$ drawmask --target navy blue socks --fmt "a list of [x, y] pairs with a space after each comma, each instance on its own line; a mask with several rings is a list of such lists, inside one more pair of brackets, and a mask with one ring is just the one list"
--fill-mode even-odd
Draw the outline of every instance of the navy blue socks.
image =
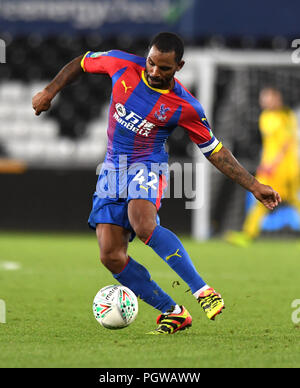
[[175, 234], [169, 230], [159, 225], [157, 225], [152, 234], [146, 243], [149, 246], [180, 276], [189, 286], [193, 294], [207, 284], [204, 281], [200, 276], [181, 242]]
[[129, 288], [139, 297], [147, 303], [159, 310], [163, 313], [165, 313], [169, 310], [173, 310], [177, 303], [157, 285], [157, 283], [152, 280], [148, 271], [145, 267], [140, 264], [130, 257], [129, 256], [128, 262], [124, 269], [118, 274], [113, 274], [114, 278], [118, 280], [121, 284]]
[[[198, 273], [193, 263], [178, 237], [171, 231], [159, 225], [157, 225], [152, 234], [146, 242], [178, 275], [190, 287], [191, 291], [194, 295], [201, 289], [208, 286]], [[118, 280], [123, 285], [129, 288], [139, 297], [147, 303], [164, 313], [173, 309], [178, 306], [175, 301], [158, 286], [156, 282], [152, 280], [150, 274], [146, 268], [130, 257], [126, 265], [122, 271], [118, 274], [113, 274], [114, 278]]]

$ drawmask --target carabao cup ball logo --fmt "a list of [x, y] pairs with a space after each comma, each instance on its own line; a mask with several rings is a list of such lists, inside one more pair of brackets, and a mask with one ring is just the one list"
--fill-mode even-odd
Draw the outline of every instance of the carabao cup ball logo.
[[124, 117], [126, 114], [126, 110], [124, 106], [120, 103], [117, 103], [115, 106], [117, 112], [120, 117]]

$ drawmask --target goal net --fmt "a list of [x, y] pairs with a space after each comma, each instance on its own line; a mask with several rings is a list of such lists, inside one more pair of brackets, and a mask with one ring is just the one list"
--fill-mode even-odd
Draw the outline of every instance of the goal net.
[[[181, 78], [195, 94], [203, 106], [215, 136], [227, 147], [232, 151], [234, 155], [247, 170], [254, 174], [259, 163], [261, 154], [261, 138], [258, 126], [258, 121], [260, 110], [258, 98], [260, 90], [266, 86], [272, 86], [277, 88], [282, 92], [285, 105], [291, 107], [300, 119], [300, 66], [292, 62], [291, 53], [258, 51], [204, 50], [191, 49], [185, 53], [186, 64], [182, 71]], [[195, 199], [192, 221], [192, 234], [196, 239], [203, 240], [215, 235], [221, 235], [228, 229], [240, 230], [248, 207], [251, 202], [251, 195], [238, 185], [232, 182], [212, 166], [204, 160], [199, 150], [195, 146], [194, 162], [203, 165], [201, 170], [204, 174], [203, 198]], [[298, 233], [300, 226], [299, 214], [292, 208], [284, 208], [284, 203], [276, 217], [270, 220], [271, 214], [264, 218], [263, 229], [266, 233], [279, 232]]]

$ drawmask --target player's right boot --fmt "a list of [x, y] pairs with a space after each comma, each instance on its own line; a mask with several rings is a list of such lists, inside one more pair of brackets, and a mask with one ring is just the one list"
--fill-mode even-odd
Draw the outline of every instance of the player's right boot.
[[181, 310], [180, 314], [172, 314], [174, 313], [166, 314], [161, 314], [157, 317], [157, 321], [158, 327], [154, 330], [146, 334], [152, 334], [156, 335], [163, 334], [173, 334], [178, 331], [183, 330], [192, 326], [192, 317], [189, 313], [184, 306], [180, 306]]
[[209, 319], [214, 320], [216, 315], [220, 314], [222, 311], [222, 309], [225, 309], [225, 305], [223, 300], [220, 294], [216, 292], [213, 288], [208, 288], [199, 295], [197, 299], [206, 314]]

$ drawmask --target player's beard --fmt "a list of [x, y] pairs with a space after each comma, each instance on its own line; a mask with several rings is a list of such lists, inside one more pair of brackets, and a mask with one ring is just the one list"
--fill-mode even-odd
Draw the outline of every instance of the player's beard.
[[147, 81], [151, 87], [159, 89], [170, 89], [172, 84], [172, 82], [174, 75], [173, 75], [170, 77], [163, 79], [152, 77], [148, 74], [147, 70], [145, 70], [145, 74]]

